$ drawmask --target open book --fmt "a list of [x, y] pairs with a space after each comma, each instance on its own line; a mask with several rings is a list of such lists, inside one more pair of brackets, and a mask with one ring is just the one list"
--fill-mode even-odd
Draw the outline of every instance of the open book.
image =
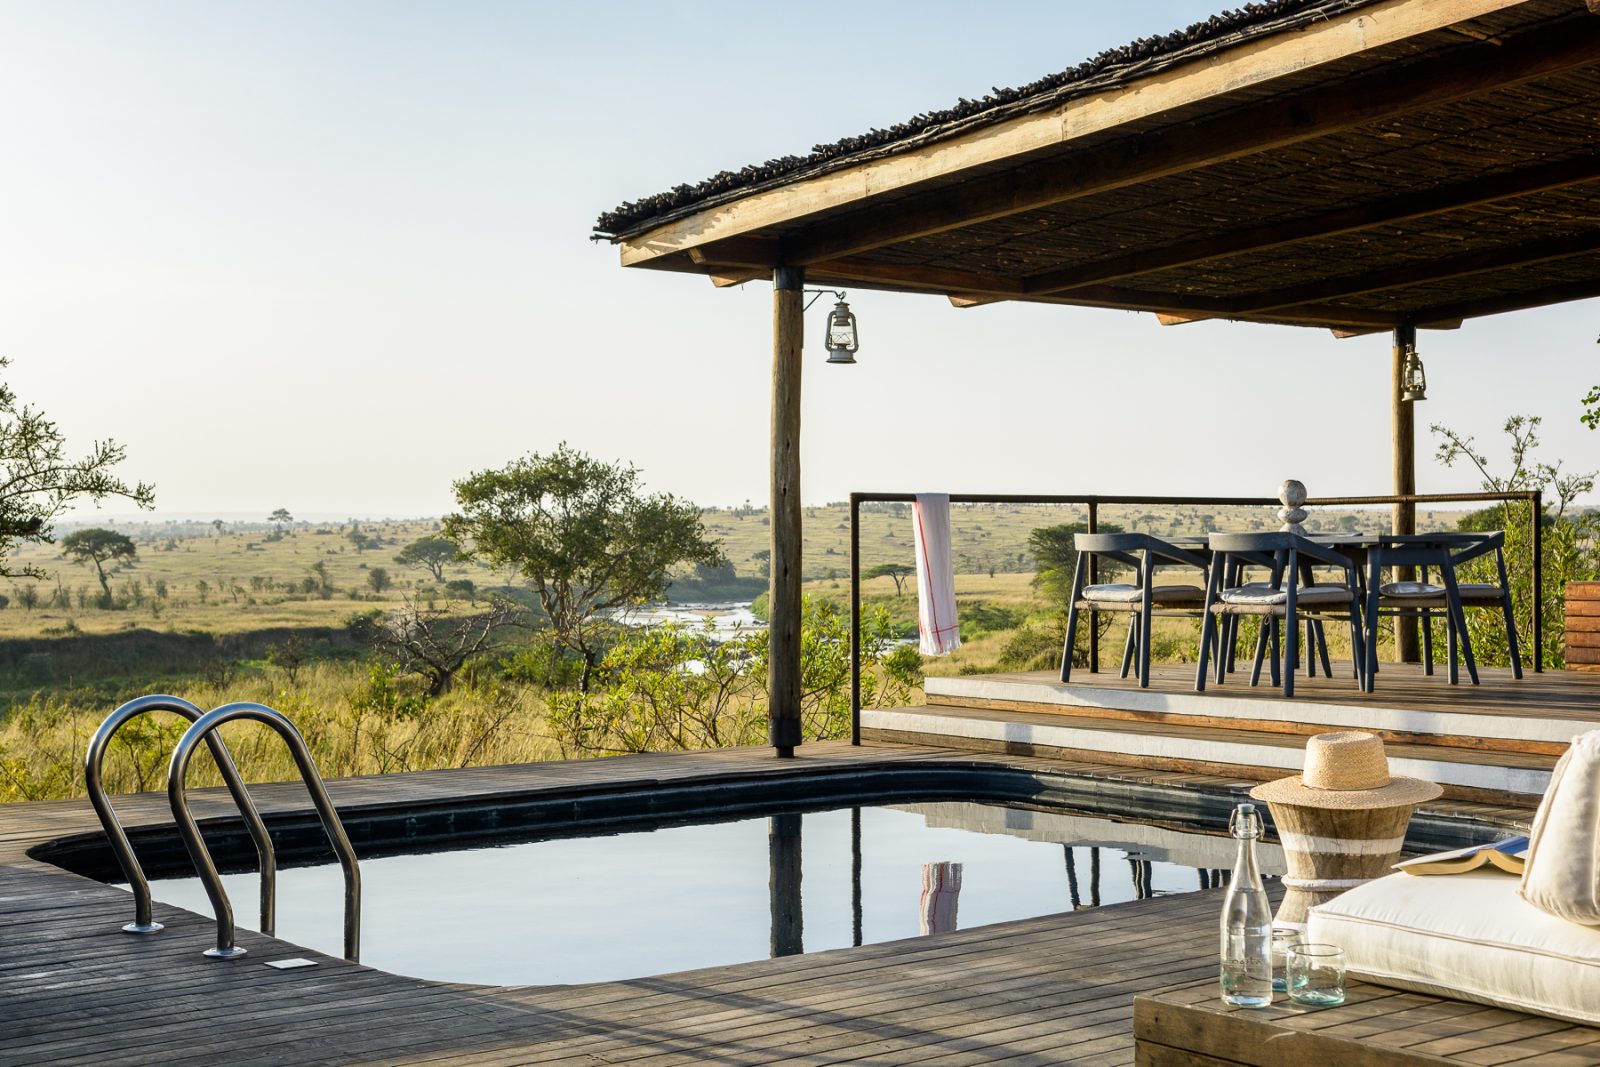
[[1521, 875], [1524, 870], [1529, 841], [1525, 835], [1491, 843], [1417, 857], [1394, 864], [1394, 869], [1417, 875], [1443, 875], [1464, 873], [1490, 865], [1511, 874]]

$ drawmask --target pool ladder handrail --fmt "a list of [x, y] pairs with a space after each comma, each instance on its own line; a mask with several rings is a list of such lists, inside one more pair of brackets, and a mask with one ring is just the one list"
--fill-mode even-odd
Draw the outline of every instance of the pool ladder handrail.
[[[176, 713], [192, 723], [205, 715], [196, 705], [171, 695], [149, 695], [128, 701], [111, 713], [93, 733], [86, 752], [84, 768], [87, 793], [135, 899], [135, 920], [121, 928], [131, 934], [148, 934], [163, 930], [163, 924], [154, 921], [150, 886], [105, 788], [103, 776], [104, 757], [111, 740], [127, 722], [143, 714], [160, 711]], [[244, 820], [256, 849], [260, 871], [260, 909], [262, 933], [273, 934], [275, 921], [275, 852], [271, 837], [220, 735], [210, 733], [205, 739], [223, 780]]]
[[285, 740], [342, 867], [345, 881], [344, 958], [356, 963], [359, 958], [360, 924], [360, 877], [358, 860], [304, 739], [288, 717], [271, 707], [251, 702], [234, 702], [217, 707], [193, 722], [178, 742], [168, 767], [168, 796], [177, 825], [214, 909], [217, 922], [217, 944], [204, 955], [227, 960], [245, 955], [247, 950], [236, 945], [233, 912], [218, 871], [188, 806], [184, 778], [196, 747], [224, 723], [237, 720], [250, 720], [269, 726]]

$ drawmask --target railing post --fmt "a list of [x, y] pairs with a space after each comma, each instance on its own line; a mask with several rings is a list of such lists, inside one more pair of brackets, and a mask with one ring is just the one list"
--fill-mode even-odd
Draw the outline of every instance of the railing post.
[[1533, 633], [1534, 653], [1533, 668], [1536, 673], [1543, 673], [1544, 603], [1543, 576], [1542, 491], [1534, 490], [1532, 497], [1532, 535]]
[[[1091, 608], [1089, 615], [1089, 668], [1091, 673], [1098, 673], [1099, 661], [1099, 636], [1097, 611]], [[1098, 530], [1098, 502], [1091, 498], [1087, 503], [1087, 532], [1094, 533]], [[1098, 583], [1098, 564], [1096, 558], [1090, 557], [1088, 581], [1091, 585]], [[1068, 649], [1066, 655], [1071, 656], [1072, 650]]]
[[859, 746], [861, 742], [861, 621], [860, 506], [859, 494], [851, 493], [849, 505], [850, 544], [849, 550], [850, 612], [850, 660], [851, 744]]

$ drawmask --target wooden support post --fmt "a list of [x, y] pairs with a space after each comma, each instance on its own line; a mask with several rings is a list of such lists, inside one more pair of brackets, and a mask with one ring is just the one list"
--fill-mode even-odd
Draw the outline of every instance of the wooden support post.
[[[1391, 387], [1392, 395], [1392, 455], [1394, 496], [1414, 495], [1416, 491], [1415, 462], [1415, 432], [1413, 403], [1403, 399], [1406, 348], [1415, 346], [1416, 330], [1414, 325], [1408, 324], [1396, 328], [1393, 337]], [[1420, 662], [1417, 620], [1413, 617], [1396, 618], [1396, 649], [1398, 661], [1406, 663]], [[1395, 534], [1414, 534], [1416, 530], [1416, 507], [1414, 503], [1397, 503], [1393, 505], [1392, 529]], [[1415, 581], [1415, 567], [1400, 567], [1395, 579], [1400, 581]]]
[[780, 267], [774, 271], [773, 366], [771, 424], [770, 580], [769, 597], [769, 739], [779, 758], [792, 758], [801, 740], [801, 642], [802, 510], [800, 492], [800, 443], [804, 268]]

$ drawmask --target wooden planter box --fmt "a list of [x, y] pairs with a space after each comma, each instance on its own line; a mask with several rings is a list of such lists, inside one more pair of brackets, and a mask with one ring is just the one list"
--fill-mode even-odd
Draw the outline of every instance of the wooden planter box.
[[1585, 671], [1600, 671], [1600, 582], [1569, 582], [1566, 587], [1564, 640], [1567, 669]]

